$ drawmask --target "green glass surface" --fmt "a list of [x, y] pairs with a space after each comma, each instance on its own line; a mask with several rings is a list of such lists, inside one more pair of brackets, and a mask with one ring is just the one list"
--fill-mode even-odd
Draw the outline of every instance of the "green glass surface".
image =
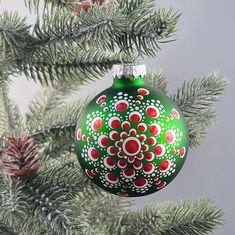
[[174, 179], [181, 169], [185, 161], [188, 149], [188, 132], [184, 118], [180, 110], [175, 103], [170, 100], [167, 96], [156, 89], [145, 85], [143, 78], [139, 77], [128, 77], [114, 78], [113, 85], [96, 96], [85, 108], [80, 116], [76, 126], [75, 139], [76, 152], [81, 166], [89, 178], [97, 185], [106, 191], [120, 196], [135, 197], [147, 195], [158, 191], [166, 186]]

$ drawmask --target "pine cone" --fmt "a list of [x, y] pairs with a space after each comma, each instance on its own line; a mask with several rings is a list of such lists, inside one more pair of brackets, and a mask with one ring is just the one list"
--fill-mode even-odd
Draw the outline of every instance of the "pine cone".
[[81, 15], [80, 14], [82, 10], [87, 12], [92, 6], [91, 2], [87, 1], [83, 1], [80, 3], [76, 3], [74, 9], [74, 10], [77, 15]]
[[110, 1], [104, 0], [80, 0], [78, 4], [77, 2], [74, 6], [74, 10], [77, 15], [80, 15], [81, 11], [85, 11], [86, 13], [91, 7], [92, 9], [92, 6], [96, 4], [98, 5], [102, 5]]
[[92, 0], [92, 3], [95, 4], [101, 5], [105, 3], [107, 0]]
[[22, 134], [19, 138], [13, 137], [7, 137], [5, 143], [5, 147], [0, 148], [0, 152], [8, 156], [2, 156], [1, 160], [3, 164], [3, 172], [8, 175], [11, 176], [19, 177], [28, 176], [37, 171], [39, 167], [39, 160], [34, 156], [36, 156], [38, 152], [37, 147], [34, 143], [32, 138], [28, 137], [26, 134]]

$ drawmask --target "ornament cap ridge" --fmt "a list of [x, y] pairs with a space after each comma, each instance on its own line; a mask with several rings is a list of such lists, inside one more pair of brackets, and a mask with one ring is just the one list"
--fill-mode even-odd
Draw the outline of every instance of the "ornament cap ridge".
[[140, 77], [138, 76], [144, 77], [146, 74], [146, 66], [144, 65], [125, 64], [124, 64], [117, 64], [113, 66], [113, 77], [121, 78], [122, 77]]

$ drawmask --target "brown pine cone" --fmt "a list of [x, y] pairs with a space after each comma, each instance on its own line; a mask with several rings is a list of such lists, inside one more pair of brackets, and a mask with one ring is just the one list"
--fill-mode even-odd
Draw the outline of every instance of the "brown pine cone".
[[77, 15], [81, 15], [80, 14], [82, 10], [87, 12], [92, 6], [92, 3], [89, 1], [84, 1], [80, 3], [76, 3], [74, 7], [74, 10]]
[[74, 6], [74, 12], [78, 15], [80, 15], [80, 13], [82, 9], [81, 4], [80, 3], [76, 3]]
[[107, 1], [105, 0], [92, 0], [93, 5], [94, 4], [102, 5]]
[[28, 137], [26, 134], [22, 134], [19, 138], [13, 137], [7, 137], [5, 142], [5, 146], [1, 148], [0, 149], [0, 153], [4, 154], [3, 155], [1, 159], [1, 160], [3, 164], [3, 172], [9, 176], [18, 177], [28, 176], [37, 171], [39, 167], [39, 160], [35, 158], [38, 152], [37, 147], [34, 143], [32, 138]]
[[89, 1], [80, 1], [80, 2], [75, 4], [74, 8], [74, 12], [78, 15], [80, 15], [80, 14], [82, 10], [86, 12], [94, 5], [96, 4], [98, 5], [102, 5], [110, 1], [104, 0], [91, 0]]
[[81, 5], [82, 9], [82, 10], [87, 12], [92, 6], [91, 2], [87, 1], [83, 1]]

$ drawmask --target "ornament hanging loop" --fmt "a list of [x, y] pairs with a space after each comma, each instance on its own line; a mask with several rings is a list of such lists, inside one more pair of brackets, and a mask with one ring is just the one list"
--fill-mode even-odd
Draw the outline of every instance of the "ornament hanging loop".
[[119, 78], [119, 79], [123, 77], [130, 78], [128, 79], [134, 80], [139, 77], [143, 77], [142, 78], [146, 75], [146, 66], [144, 65], [125, 64], [118, 64], [113, 66], [113, 77]]

